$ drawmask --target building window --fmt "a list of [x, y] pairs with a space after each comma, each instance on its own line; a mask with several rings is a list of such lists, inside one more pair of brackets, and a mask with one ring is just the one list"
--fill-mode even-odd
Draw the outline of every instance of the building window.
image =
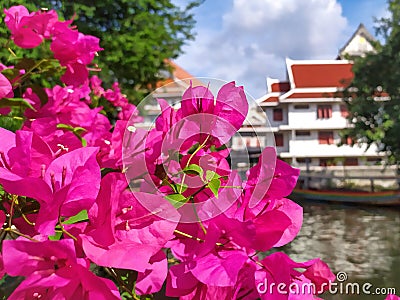
[[330, 105], [318, 105], [317, 108], [317, 118], [320, 119], [327, 119], [332, 117], [332, 106]]
[[382, 159], [381, 158], [373, 157], [368, 157], [367, 159], [367, 163], [375, 165], [380, 165], [382, 163]]
[[275, 135], [275, 141], [276, 147], [283, 147], [284, 145], [284, 143], [283, 134], [278, 133], [276, 134]]
[[346, 158], [344, 161], [344, 166], [358, 166], [358, 158], [354, 157], [350, 158]]
[[334, 136], [332, 131], [322, 131], [318, 133], [319, 144], [333, 144], [334, 142]]
[[348, 136], [346, 137], [342, 137], [341, 140], [341, 144], [346, 145], [353, 145], [354, 143], [352, 138]]
[[280, 108], [275, 108], [277, 109], [273, 109], [273, 121], [283, 121], [283, 110]]
[[323, 167], [331, 166], [335, 166], [336, 165], [334, 161], [330, 158], [321, 158], [319, 161], [319, 165]]
[[297, 105], [294, 105], [294, 109], [309, 109], [309, 105], [305, 104], [301, 104]]
[[296, 131], [296, 136], [310, 136], [311, 132], [310, 134], [310, 131], [303, 131], [300, 130]]
[[340, 105], [340, 109], [341, 115], [342, 117], [347, 118], [349, 115], [349, 113], [346, 105], [345, 104], [341, 104], [343, 105]]

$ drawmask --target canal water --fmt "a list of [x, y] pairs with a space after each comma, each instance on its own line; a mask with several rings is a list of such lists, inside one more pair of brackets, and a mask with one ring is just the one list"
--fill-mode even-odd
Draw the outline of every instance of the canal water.
[[[303, 261], [318, 257], [326, 261], [335, 274], [340, 273], [340, 281], [336, 281], [337, 285], [331, 288], [332, 292], [323, 294], [322, 299], [340, 300], [356, 299], [375, 300], [382, 299], [386, 296], [376, 294], [386, 292], [388, 288], [395, 288], [398, 296], [400, 293], [400, 208], [385, 208], [350, 206], [313, 202], [298, 202], [304, 207], [304, 217], [303, 226], [299, 234], [294, 241], [282, 249], [296, 261]], [[357, 293], [357, 285], [359, 289]]]

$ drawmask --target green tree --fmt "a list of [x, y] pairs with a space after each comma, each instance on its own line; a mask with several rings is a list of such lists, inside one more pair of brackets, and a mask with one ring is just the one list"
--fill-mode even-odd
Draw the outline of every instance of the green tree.
[[[178, 7], [169, 0], [105, 0], [101, 1], [85, 0], [54, 0], [8, 1], [2, 1], [4, 7], [19, 4], [23, 4], [30, 9], [44, 7], [55, 10], [66, 19], [74, 18], [74, 23], [81, 32], [99, 37], [101, 47], [104, 48], [97, 59], [97, 63], [102, 70], [101, 76], [104, 81], [109, 84], [116, 80], [121, 83], [129, 95], [138, 98], [150, 89], [162, 76], [163, 70], [169, 70], [167, 59], [173, 59], [182, 53], [182, 48], [188, 40], [194, 39], [193, 28], [195, 21], [191, 10], [202, 2], [199, 0], [189, 1], [185, 8]], [[5, 37], [10, 36], [3, 23], [0, 30], [2, 45], [8, 45]], [[0, 58], [3, 64], [9, 54], [4, 46]]]
[[354, 65], [353, 69], [354, 77], [351, 83], [344, 94], [344, 98], [347, 104], [349, 111], [349, 115], [348, 119], [353, 126], [343, 132], [343, 136], [350, 137], [356, 142], [365, 143], [369, 146], [373, 144], [377, 145], [379, 150], [388, 154], [388, 158], [390, 163], [400, 164], [400, 0], [390, 0], [388, 3], [389, 17], [376, 20], [377, 24], [377, 33], [382, 37], [382, 45], [376, 44], [376, 53], [369, 53], [363, 57], [354, 58]]

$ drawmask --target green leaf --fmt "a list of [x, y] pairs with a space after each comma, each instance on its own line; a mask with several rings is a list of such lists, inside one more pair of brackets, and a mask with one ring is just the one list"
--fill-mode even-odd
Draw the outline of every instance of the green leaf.
[[185, 204], [188, 200], [186, 197], [181, 194], [171, 194], [164, 197], [176, 208], [178, 208]]
[[177, 191], [175, 192], [181, 194], [187, 190], [188, 186], [185, 184], [181, 184], [177, 183], [173, 185], [175, 186], [174, 190]]
[[86, 139], [83, 138], [79, 136], [77, 137], [79, 138], [81, 142], [83, 147], [86, 147], [87, 146], [87, 142]]
[[88, 130], [84, 129], [86, 128], [79, 127], [76, 127], [73, 129], [73, 132], [74, 134], [78, 134], [79, 136]]
[[17, 118], [7, 115], [0, 115], [0, 127], [14, 132], [22, 127], [24, 120], [23, 118]]
[[208, 186], [215, 196], [217, 199], [218, 197], [218, 195], [219, 189], [221, 185], [221, 183], [219, 179], [215, 178], [211, 180], [208, 184]]
[[76, 215], [71, 217], [63, 223], [66, 224], [74, 224], [80, 222], [87, 221], [88, 219], [88, 215], [87, 210], [83, 210], [76, 214]]
[[212, 152], [216, 152], [221, 151], [227, 149], [227, 146], [224, 144], [222, 145], [221, 146], [217, 148], [215, 145], [211, 145], [210, 150]]
[[29, 102], [22, 98], [4, 98], [0, 99], [0, 108], [3, 107], [19, 107], [21, 106], [29, 108], [35, 111], [37, 110], [29, 103]]
[[57, 128], [60, 129], [65, 129], [73, 132], [74, 128], [73, 126], [65, 124], [59, 123], [61, 124], [57, 124]]
[[197, 143], [191, 147], [188, 151], [188, 154], [193, 154], [197, 149], [200, 145], [201, 144]]
[[212, 179], [217, 179], [221, 178], [221, 176], [215, 172], [210, 170], [207, 170], [206, 173], [206, 179], [208, 182], [214, 180]]
[[57, 128], [60, 129], [62, 129], [70, 131], [81, 141], [83, 147], [86, 147], [87, 145], [87, 141], [81, 136], [84, 132], [88, 131], [87, 130], [81, 127], [74, 127], [70, 125], [61, 123], [59, 124], [57, 124]]
[[75, 134], [80, 135], [88, 130], [84, 129], [86, 128], [80, 127], [74, 127], [70, 125], [61, 123], [59, 124], [57, 124], [57, 128], [67, 130], [73, 132]]
[[56, 232], [55, 235], [52, 236], [48, 236], [49, 240], [57, 241], [60, 240], [61, 236], [62, 236], [62, 232]]
[[184, 172], [188, 174], [200, 175], [198, 176], [202, 177], [204, 173], [204, 172], [202, 168], [198, 165], [194, 164], [191, 164], [189, 165], [183, 169]]

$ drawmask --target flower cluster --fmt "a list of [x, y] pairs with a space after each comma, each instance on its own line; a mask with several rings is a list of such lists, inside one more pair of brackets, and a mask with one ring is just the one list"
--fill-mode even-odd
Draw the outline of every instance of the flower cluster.
[[[98, 76], [88, 77], [88, 66], [99, 49], [97, 38], [85, 35], [70, 27], [71, 21], [61, 22], [54, 11], [30, 13], [22, 5], [5, 9], [7, 26], [16, 45], [23, 48], [35, 48], [45, 39], [51, 39], [50, 48], [60, 65], [67, 68], [61, 79], [64, 84], [40, 90], [26, 87], [20, 100], [13, 99], [14, 92], [35, 68], [27, 70], [14, 66], [4, 66], [3, 70], [14, 68], [17, 72], [0, 74], [0, 107], [5, 107], [0, 114], [19, 113], [18, 118], [24, 121], [15, 133], [0, 127], [0, 216], [1, 232], [0, 276], [20, 276], [24, 279], [7, 299], [130, 299], [159, 292], [164, 287], [166, 295], [183, 299], [313, 299], [336, 277], [320, 258], [300, 263], [292, 261], [285, 253], [270, 251], [291, 242], [299, 232], [302, 222], [302, 207], [286, 198], [295, 186], [300, 171], [277, 159], [273, 148], [266, 148], [255, 166], [248, 170], [245, 181], [229, 165], [229, 149], [225, 146], [242, 124], [247, 114], [248, 106], [243, 89], [232, 82], [222, 86], [215, 97], [207, 87], [189, 87], [183, 95], [180, 108], [175, 110], [164, 99], [159, 99], [161, 111], [153, 129], [147, 130], [134, 127], [140, 119], [136, 109], [121, 92], [117, 83], [105, 91]], [[271, 283], [298, 287], [301, 291], [303, 285], [312, 283], [318, 288], [309, 294], [295, 295], [288, 293], [262, 293], [256, 288], [267, 280]], [[118, 119], [111, 122], [94, 102], [101, 98], [119, 110]]]
[[66, 71], [60, 79], [67, 85], [79, 86], [88, 79], [88, 72], [87, 65], [91, 63], [97, 51], [102, 50], [99, 45], [99, 39], [89, 35], [85, 35], [70, 27], [71, 21], [59, 21], [57, 14], [54, 10], [48, 11], [41, 11], [30, 13], [23, 5], [15, 6], [4, 10], [6, 16], [4, 21], [11, 32], [11, 37], [15, 44], [22, 48], [34, 48], [40, 45], [44, 39], [51, 40], [50, 48], [56, 58], [62, 66], [66, 67]]

